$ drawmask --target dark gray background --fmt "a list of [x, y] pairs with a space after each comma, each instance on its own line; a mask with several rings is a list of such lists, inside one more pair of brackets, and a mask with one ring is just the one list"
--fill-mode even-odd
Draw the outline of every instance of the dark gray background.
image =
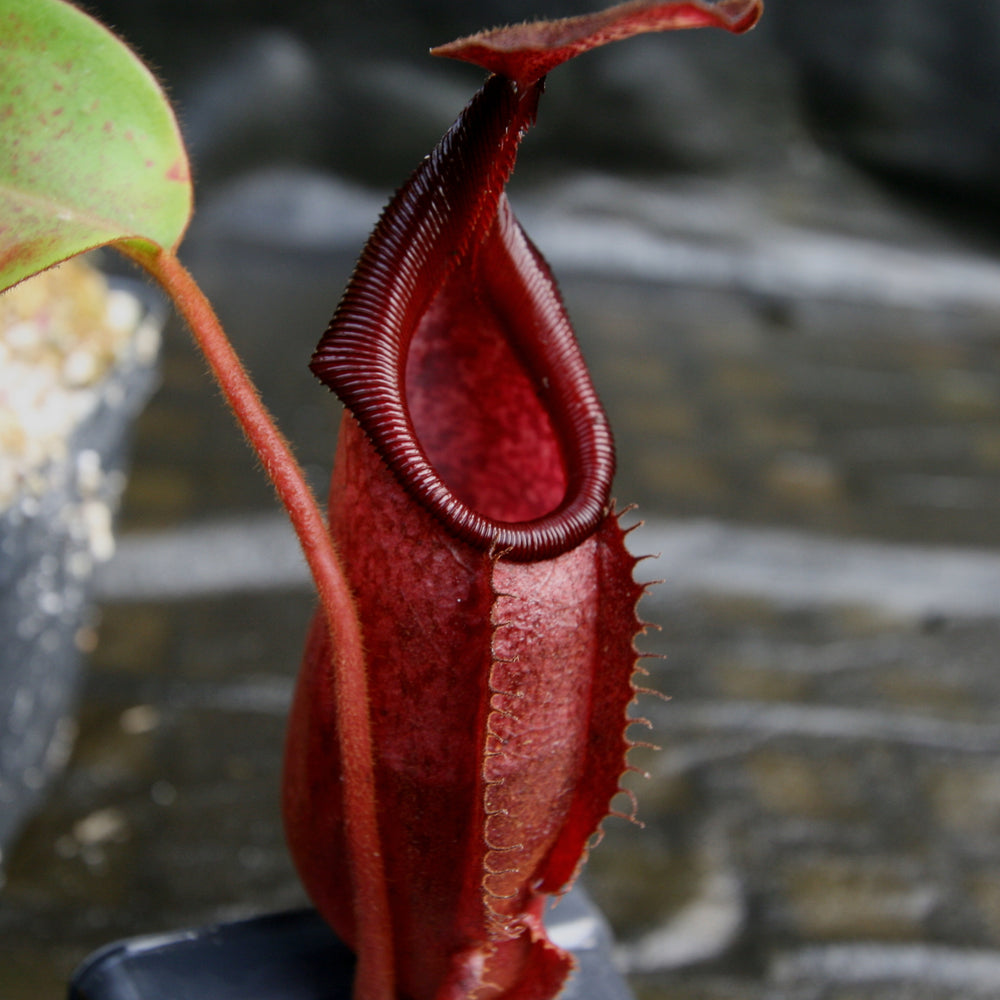
[[[620, 441], [618, 496], [648, 520], [635, 545], [662, 554], [647, 575], [667, 580], [642, 607], [664, 629], [646, 640], [654, 684], [674, 700], [642, 703], [664, 750], [635, 758], [653, 777], [637, 784], [644, 831], [614, 820], [588, 866], [588, 884], [617, 927], [623, 964], [642, 1000], [917, 1000], [994, 995], [1000, 976], [1000, 695], [996, 651], [1000, 628], [1000, 364], [1000, 267], [996, 255], [999, 8], [974, 1], [773, 0], [757, 32], [740, 39], [709, 31], [638, 39], [589, 55], [554, 72], [511, 191], [516, 210], [555, 268]], [[104, 578], [100, 642], [90, 662], [74, 759], [9, 856], [0, 907], [0, 994], [7, 1000], [57, 997], [75, 961], [104, 941], [301, 903], [282, 843], [276, 796], [285, 710], [312, 601], [263, 480], [177, 324], [167, 331], [163, 387], [140, 423], [118, 558]], [[566, 4], [207, 2], [122, 2], [92, 5], [158, 67], [178, 105], [195, 164], [199, 212], [184, 251], [321, 491], [329, 468], [337, 410], [304, 369], [376, 211], [480, 85], [476, 69], [427, 59], [427, 47], [498, 21], [578, 10]]]

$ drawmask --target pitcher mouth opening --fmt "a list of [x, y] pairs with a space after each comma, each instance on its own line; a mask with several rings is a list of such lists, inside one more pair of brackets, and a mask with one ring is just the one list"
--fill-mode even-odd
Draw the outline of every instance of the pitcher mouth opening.
[[520, 561], [548, 558], [574, 547], [597, 528], [608, 512], [615, 458], [610, 429], [595, 392], [551, 272], [514, 217], [503, 192], [521, 137], [534, 118], [541, 81], [528, 90], [494, 75], [388, 206], [363, 252], [348, 289], [312, 360], [312, 370], [343, 399], [402, 486], [458, 537], [475, 546]]
[[444, 286], [424, 316], [412, 340], [406, 361], [404, 398], [416, 438], [431, 468], [455, 500], [492, 522], [510, 525], [534, 521], [554, 513], [566, 500], [569, 482], [565, 449], [542, 400], [515, 349], [465, 281], [451, 280]]

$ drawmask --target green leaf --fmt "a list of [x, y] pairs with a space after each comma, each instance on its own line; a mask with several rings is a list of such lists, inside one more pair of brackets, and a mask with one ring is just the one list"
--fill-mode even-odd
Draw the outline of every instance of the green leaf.
[[170, 105], [149, 69], [118, 39], [97, 22], [62, 0], [0, 0], [0, 290], [82, 251], [117, 241], [138, 252], [173, 251], [181, 240], [191, 213], [192, 197], [187, 155]]

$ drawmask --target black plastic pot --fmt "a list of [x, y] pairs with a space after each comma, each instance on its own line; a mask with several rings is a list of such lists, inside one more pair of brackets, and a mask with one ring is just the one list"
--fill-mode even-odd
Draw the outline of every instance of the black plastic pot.
[[[354, 965], [353, 954], [335, 936], [314, 910], [304, 909], [267, 915], [198, 929], [130, 939], [106, 946], [87, 959], [73, 975], [68, 1000], [302, 1000], [350, 1000]], [[603, 917], [582, 890], [575, 888], [550, 912], [547, 924], [552, 939], [575, 955], [579, 968], [560, 995], [560, 1000], [631, 1000], [630, 990], [613, 964], [611, 936]]]

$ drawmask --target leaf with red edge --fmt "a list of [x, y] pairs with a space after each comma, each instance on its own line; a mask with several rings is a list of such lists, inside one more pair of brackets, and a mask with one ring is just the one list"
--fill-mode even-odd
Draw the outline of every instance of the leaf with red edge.
[[150, 71], [120, 40], [80, 10], [61, 0], [0, 0], [0, 290], [84, 250], [114, 242], [173, 250], [181, 240], [191, 212], [192, 193], [186, 153], [170, 106]]

